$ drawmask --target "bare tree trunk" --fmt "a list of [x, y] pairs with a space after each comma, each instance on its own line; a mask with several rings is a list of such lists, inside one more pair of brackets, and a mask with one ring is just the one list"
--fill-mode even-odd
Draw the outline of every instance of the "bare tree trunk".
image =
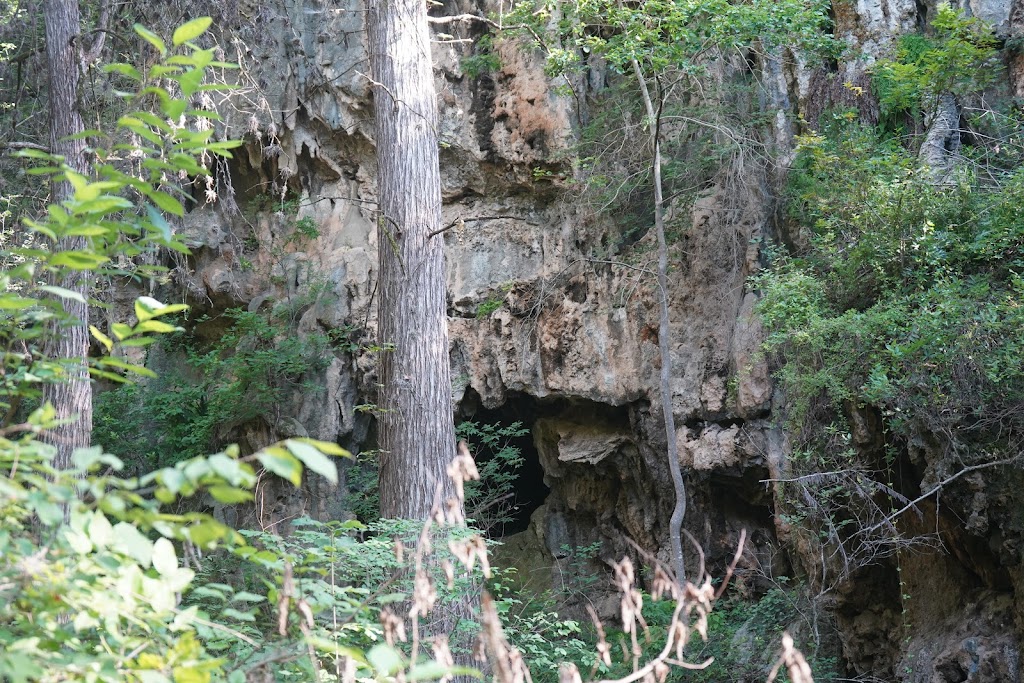
[[685, 566], [681, 540], [681, 531], [685, 516], [687, 501], [686, 491], [680, 467], [671, 386], [672, 366], [669, 342], [671, 333], [669, 316], [667, 278], [668, 252], [664, 222], [664, 203], [661, 170], [661, 151], [660, 144], [661, 100], [656, 108], [653, 102], [642, 69], [634, 58], [632, 65], [639, 84], [649, 122], [654, 153], [652, 165], [653, 177], [655, 229], [658, 241], [658, 277], [660, 308], [659, 322], [660, 392], [667, 442], [667, 458], [675, 494], [675, 500], [669, 531], [674, 573], [680, 584], [686, 580]]
[[[84, 173], [86, 166], [84, 157], [85, 141], [80, 139], [70, 140], [66, 138], [83, 133], [84, 125], [78, 109], [80, 16], [77, 0], [45, 0], [44, 11], [49, 80], [50, 116], [50, 150], [62, 156], [71, 168]], [[52, 403], [59, 418], [72, 420], [66, 424], [51, 431], [47, 438], [57, 446], [58, 454], [54, 465], [62, 469], [68, 468], [73, 449], [90, 446], [92, 421], [92, 394], [85, 362], [89, 346], [88, 326], [89, 312], [87, 305], [68, 299], [62, 299], [65, 310], [71, 319], [54, 326], [47, 345], [48, 358], [67, 361], [67, 380], [45, 386], [44, 400]], [[74, 273], [64, 277], [58, 285], [89, 297], [89, 275]], [[51, 201], [60, 202], [71, 196], [72, 190], [68, 182], [54, 182]], [[84, 238], [69, 238], [59, 242], [54, 248], [61, 251], [75, 250], [84, 247]]]
[[421, 0], [370, 0], [368, 10], [369, 55], [374, 82], [374, 103], [377, 126], [379, 273], [379, 341], [387, 349], [380, 354], [379, 438], [381, 451], [379, 490], [382, 516], [425, 519], [436, 501], [454, 497], [454, 488], [445, 470], [455, 455], [455, 445], [448, 346], [446, 287], [442, 237], [430, 235], [441, 227], [441, 202], [436, 101], [425, 3]]
[[951, 173], [956, 167], [962, 144], [960, 128], [961, 108], [956, 96], [949, 92], [944, 92], [938, 97], [931, 123], [919, 153], [919, 159], [931, 171], [933, 182], [941, 183], [953, 180]]

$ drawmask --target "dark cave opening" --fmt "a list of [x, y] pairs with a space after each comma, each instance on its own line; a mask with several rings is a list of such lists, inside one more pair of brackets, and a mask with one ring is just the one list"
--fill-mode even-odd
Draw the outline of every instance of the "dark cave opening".
[[[482, 406], [477, 393], [470, 388], [460, 407], [459, 424], [471, 422], [479, 426], [495, 426], [500, 429], [520, 423], [525, 432], [517, 436], [505, 436], [498, 439], [499, 446], [506, 445], [519, 450], [523, 463], [510, 473], [509, 484], [506, 491], [491, 492], [497, 495], [485, 495], [487, 508], [483, 510], [468, 509], [466, 514], [490, 517], [499, 516], [505, 518], [484, 528], [490, 538], [500, 538], [528, 530], [531, 515], [544, 503], [550, 489], [544, 484], [544, 473], [533, 438], [533, 428], [538, 418], [547, 414], [538, 400], [525, 394], [509, 393], [506, 402], [497, 408], [489, 409]], [[498, 449], [487, 446], [479, 436], [468, 436], [467, 441], [481, 471], [496, 455]]]

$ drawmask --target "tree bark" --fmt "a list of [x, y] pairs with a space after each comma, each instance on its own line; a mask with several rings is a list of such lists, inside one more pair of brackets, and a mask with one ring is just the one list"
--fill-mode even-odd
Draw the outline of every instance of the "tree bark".
[[1020, 44], [1024, 36], [1024, 0], [1012, 0], [1009, 13], [1009, 23], [1010, 43], [1016, 46], [1008, 52], [1008, 66], [1011, 94], [1017, 101], [1018, 106], [1024, 105], [1024, 45]]
[[441, 199], [437, 127], [437, 108], [425, 4], [422, 0], [370, 0], [368, 10], [368, 40], [377, 128], [379, 272], [379, 341], [384, 350], [380, 353], [379, 443], [381, 451], [379, 487], [382, 517], [426, 519], [436, 501], [443, 502], [454, 496], [454, 487], [445, 470], [456, 453], [451, 392], [443, 238], [435, 234], [441, 227]]
[[664, 203], [661, 170], [660, 124], [661, 102], [655, 107], [640, 64], [634, 59], [632, 64], [649, 120], [653, 150], [652, 172], [653, 178], [655, 227], [658, 243], [658, 284], [660, 305], [659, 311], [660, 398], [662, 405], [667, 443], [667, 458], [674, 489], [675, 497], [669, 532], [673, 566], [677, 581], [683, 583], [686, 579], [684, 556], [682, 551], [681, 532], [687, 505], [687, 494], [680, 467], [671, 386], [672, 366], [669, 342], [671, 333], [668, 302], [667, 274], [668, 262], [668, 250], [664, 222]]
[[[45, 352], [50, 359], [66, 362], [67, 380], [45, 386], [43, 398], [54, 406], [58, 417], [70, 421], [51, 431], [46, 438], [59, 449], [54, 465], [63, 470], [69, 466], [73, 449], [90, 446], [92, 421], [92, 394], [85, 362], [89, 346], [89, 306], [66, 298], [61, 300], [69, 319], [53, 324]], [[62, 156], [69, 167], [83, 174], [86, 170], [84, 139], [67, 139], [84, 131], [84, 125], [78, 109], [80, 16], [77, 0], [45, 0], [44, 13], [49, 82], [50, 114], [50, 152]], [[58, 285], [77, 292], [88, 298], [90, 289], [89, 275], [82, 273], [73, 273], [53, 281]], [[60, 202], [70, 197], [74, 191], [66, 181], [57, 181], [53, 184], [51, 202]], [[66, 251], [81, 249], [84, 245], [84, 238], [68, 238], [55, 245], [55, 250]]]

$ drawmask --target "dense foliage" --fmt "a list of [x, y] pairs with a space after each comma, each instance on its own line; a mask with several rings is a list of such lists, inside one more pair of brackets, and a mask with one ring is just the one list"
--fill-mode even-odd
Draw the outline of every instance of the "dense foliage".
[[[837, 552], [839, 577], [907, 544], [887, 517], [907, 501], [896, 478], [897, 466], [914, 449], [933, 449], [945, 464], [937, 474], [950, 477], [967, 467], [1000, 461], [1019, 454], [1024, 433], [1024, 311], [1024, 233], [1021, 129], [1017, 114], [981, 109], [964, 114], [963, 148], [953, 175], [939, 181], [917, 155], [917, 139], [859, 125], [853, 112], [835, 112], [823, 133], [804, 136], [790, 184], [787, 209], [792, 248], [775, 250], [769, 270], [754, 280], [763, 295], [760, 311], [771, 333], [766, 348], [775, 356], [791, 408], [790, 425], [796, 435], [798, 473], [820, 473], [792, 487], [797, 519], [819, 526], [822, 536]], [[876, 82], [883, 104], [911, 115], [932, 105], [941, 91], [965, 97], [991, 82], [992, 40], [976, 20], [964, 20], [946, 7], [937, 17], [934, 37], [906, 37], [896, 60], [876, 66]], [[874, 445], [870, 424], [876, 415], [881, 421], [874, 434], [886, 436]]]

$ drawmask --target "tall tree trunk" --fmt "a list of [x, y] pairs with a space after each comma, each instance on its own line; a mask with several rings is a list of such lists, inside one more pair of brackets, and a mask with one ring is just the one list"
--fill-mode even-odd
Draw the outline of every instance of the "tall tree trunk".
[[659, 311], [660, 398], [662, 405], [667, 443], [667, 458], [674, 489], [675, 497], [669, 532], [673, 566], [677, 581], [681, 583], [686, 580], [684, 557], [682, 552], [681, 533], [686, 511], [687, 495], [680, 467], [671, 387], [672, 367], [670, 345], [670, 326], [667, 283], [668, 251], [664, 222], [664, 203], [661, 170], [660, 128], [662, 99], [655, 108], [641, 65], [634, 59], [632, 65], [640, 87], [642, 97], [649, 120], [653, 150], [653, 178], [655, 227], [658, 243], [658, 284], [660, 305]]
[[[80, 16], [77, 0], [45, 0], [44, 12], [49, 81], [50, 115], [50, 147], [52, 153], [62, 155], [69, 166], [79, 172], [85, 173], [84, 140], [67, 138], [83, 133], [84, 125], [78, 109]], [[70, 320], [55, 325], [47, 345], [47, 357], [67, 362], [67, 381], [49, 385], [44, 389], [44, 400], [52, 403], [59, 417], [71, 421], [49, 433], [48, 439], [56, 445], [58, 453], [55, 465], [60, 469], [68, 468], [73, 449], [90, 446], [92, 415], [92, 394], [85, 362], [89, 346], [88, 326], [89, 314], [88, 306], [69, 299], [61, 299]], [[89, 294], [89, 280], [86, 274], [72, 273], [56, 283], [88, 298]], [[60, 202], [71, 196], [72, 190], [69, 182], [54, 182], [51, 201]], [[84, 247], [84, 238], [73, 238], [60, 241], [55, 248], [64, 252]]]
[[448, 345], [446, 290], [442, 237], [431, 234], [441, 226], [441, 199], [437, 128], [437, 107], [425, 3], [421, 0], [370, 0], [368, 11], [369, 48], [377, 128], [379, 272], [379, 341], [387, 349], [380, 354], [379, 440], [381, 451], [379, 490], [382, 516], [425, 519], [438, 498], [442, 502], [454, 496], [454, 488], [445, 470], [455, 454], [455, 444]]

